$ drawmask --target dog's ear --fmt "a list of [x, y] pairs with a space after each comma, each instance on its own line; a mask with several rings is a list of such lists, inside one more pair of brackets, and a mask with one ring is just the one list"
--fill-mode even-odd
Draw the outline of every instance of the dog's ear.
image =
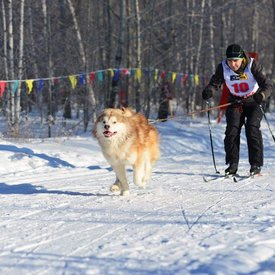
[[126, 117], [130, 117], [134, 115], [135, 113], [132, 108], [126, 107], [128, 108], [123, 107], [121, 108], [122, 114], [122, 115]]

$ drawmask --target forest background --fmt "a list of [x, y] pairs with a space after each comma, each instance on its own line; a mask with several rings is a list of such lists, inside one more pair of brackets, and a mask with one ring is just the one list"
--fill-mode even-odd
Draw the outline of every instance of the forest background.
[[[0, 122], [4, 125], [1, 136], [10, 137], [48, 137], [73, 133], [77, 133], [77, 129], [88, 130], [99, 111], [106, 107], [130, 106], [148, 117], [155, 118], [163, 98], [162, 89], [168, 83], [173, 102], [172, 116], [180, 117], [205, 107], [201, 97], [201, 91], [208, 82], [217, 65], [225, 56], [226, 47], [232, 43], [239, 43], [247, 52], [256, 52], [267, 73], [275, 81], [275, 0], [134, 0], [57, 0], [0, 0]], [[274, 108], [274, 94], [269, 103], [268, 111], [272, 112]], [[219, 104], [220, 93], [216, 93], [213, 104]]]

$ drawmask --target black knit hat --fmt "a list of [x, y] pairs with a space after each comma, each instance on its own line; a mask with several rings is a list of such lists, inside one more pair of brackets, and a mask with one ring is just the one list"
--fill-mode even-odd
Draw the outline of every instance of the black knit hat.
[[244, 57], [244, 52], [242, 48], [237, 44], [231, 44], [233, 45], [229, 45], [226, 51], [226, 55], [227, 59], [240, 59]]

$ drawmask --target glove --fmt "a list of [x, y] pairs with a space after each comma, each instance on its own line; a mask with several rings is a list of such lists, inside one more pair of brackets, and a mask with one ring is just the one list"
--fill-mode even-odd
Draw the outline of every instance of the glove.
[[253, 99], [254, 99], [256, 103], [261, 104], [264, 100], [265, 96], [262, 92], [258, 92], [253, 95]]
[[207, 88], [205, 88], [202, 93], [202, 96], [203, 100], [207, 100], [213, 96], [213, 91], [211, 89]]

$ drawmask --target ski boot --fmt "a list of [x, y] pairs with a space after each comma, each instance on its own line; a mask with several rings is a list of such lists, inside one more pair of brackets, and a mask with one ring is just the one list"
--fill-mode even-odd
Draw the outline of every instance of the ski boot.
[[251, 165], [250, 171], [250, 175], [255, 175], [260, 173], [261, 171], [261, 167], [257, 165]]
[[231, 163], [228, 168], [225, 169], [225, 175], [232, 175], [236, 174], [236, 173], [238, 169], [238, 164], [236, 163]]

